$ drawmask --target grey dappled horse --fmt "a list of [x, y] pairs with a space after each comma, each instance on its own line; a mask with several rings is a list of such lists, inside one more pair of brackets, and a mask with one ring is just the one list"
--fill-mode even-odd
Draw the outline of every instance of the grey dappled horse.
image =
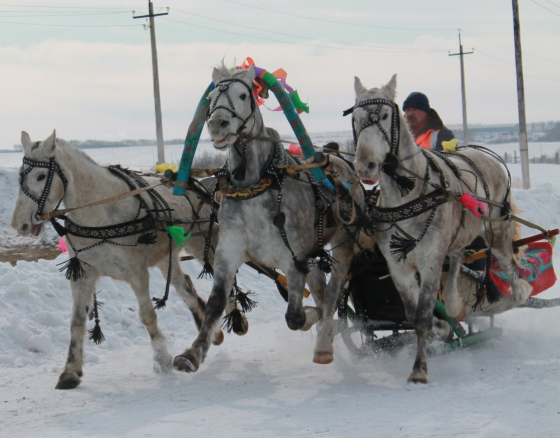
[[[102, 244], [83, 251], [78, 250], [100, 242], [100, 239], [67, 235], [70, 258], [75, 256], [74, 248], [78, 251], [84, 275], [71, 282], [72, 298], [71, 333], [67, 361], [56, 385], [56, 389], [72, 389], [79, 385], [82, 375], [84, 338], [86, 331], [86, 322], [98, 280], [102, 275], [129, 283], [138, 299], [140, 319], [147, 329], [154, 352], [154, 372], [166, 372], [172, 369], [172, 357], [167, 349], [166, 340], [157, 323], [157, 317], [149, 290], [149, 267], [157, 266], [166, 278], [170, 261], [169, 240], [164, 232], [158, 232], [156, 242], [148, 245], [141, 244], [136, 246], [138, 234], [111, 239], [119, 244]], [[54, 210], [62, 200], [67, 207], [83, 205], [129, 191], [129, 185], [106, 168], [99, 165], [83, 152], [62, 139], [56, 139], [55, 132], [42, 142], [32, 142], [27, 133], [23, 132], [24, 163], [21, 169], [22, 174], [21, 187], [12, 218], [12, 226], [21, 235], [40, 235], [44, 223], [36, 216]], [[82, 227], [102, 227], [129, 222], [148, 213], [139, 208], [139, 201], [135, 196], [122, 200], [68, 213], [67, 217], [74, 223]], [[183, 273], [179, 265], [177, 245], [173, 241], [173, 252], [170, 283], [190, 309], [197, 326], [201, 326], [205, 313], [206, 303], [197, 293], [189, 277]], [[169, 189], [161, 186], [154, 188], [173, 210], [174, 217], [185, 220], [193, 218], [193, 206], [198, 206], [199, 200], [192, 192], [187, 192], [190, 202], [183, 197], [173, 196]], [[190, 239], [185, 245], [185, 249], [203, 263], [204, 237], [198, 236]], [[212, 339], [216, 345], [223, 341], [223, 331], [217, 329]], [[210, 207], [206, 204], [199, 213], [203, 217], [210, 216]], [[159, 183], [158, 178], [146, 178], [146, 182], [151, 185]], [[145, 191], [141, 196], [146, 200], [148, 208], [153, 207]], [[49, 172], [50, 165], [54, 171]]]
[[[479, 234], [492, 246], [492, 253], [498, 260], [501, 269], [510, 279], [515, 303], [520, 304], [526, 301], [532, 289], [530, 285], [516, 276], [516, 264], [512, 252], [512, 221], [509, 216], [489, 226], [457, 202], [445, 202], [418, 215], [395, 223], [379, 224], [376, 238], [380, 249], [387, 260], [392, 279], [402, 298], [408, 320], [414, 324], [418, 340], [416, 360], [408, 381], [428, 383], [426, 353], [428, 335], [432, 332], [434, 307], [444, 262], [447, 255], [450, 261], [449, 275], [442, 293], [447, 313], [453, 317], [459, 317], [465, 307], [457, 291], [458, 275], [465, 247]], [[470, 148], [461, 148], [458, 154], [444, 154], [459, 170], [463, 181], [456, 177], [451, 168], [440, 156], [425, 152], [415, 144], [410, 131], [395, 103], [396, 75], [387, 84], [380, 88], [365, 89], [359, 78], [355, 78], [356, 105], [353, 110], [354, 126], [357, 143], [355, 166], [358, 175], [363, 179], [378, 181], [381, 192], [378, 208], [396, 208], [418, 199], [426, 192], [434, 192], [434, 186], [446, 181], [448, 193], [459, 195], [469, 192], [476, 196], [510, 205], [508, 178], [499, 162], [484, 152]], [[410, 176], [399, 166], [403, 166], [422, 178], [426, 175], [429, 183], [416, 179], [414, 188], [407, 194], [395, 181]], [[490, 206], [488, 216], [497, 217], [502, 214], [501, 209]], [[441, 170], [443, 179], [427, 161], [430, 157]]]
[[[237, 270], [244, 262], [251, 261], [282, 270], [287, 276], [289, 301], [285, 317], [290, 330], [308, 329], [321, 319], [313, 360], [318, 363], [330, 363], [333, 359], [332, 341], [337, 331], [333, 318], [341, 292], [342, 283], [353, 254], [353, 244], [348, 234], [338, 227], [324, 228], [324, 242], [332, 244], [332, 256], [335, 261], [329, 283], [322, 294], [325, 277], [316, 267], [306, 276], [300, 262], [318, 251], [318, 225], [319, 215], [314, 194], [308, 178], [303, 173], [293, 178], [287, 177], [282, 187], [280, 204], [278, 187], [268, 189], [258, 196], [241, 200], [223, 196], [218, 216], [220, 240], [215, 253], [214, 282], [202, 328], [192, 346], [174, 360], [175, 368], [188, 372], [194, 372], [204, 360], [210, 345], [210, 336], [217, 327]], [[232, 72], [222, 63], [221, 67], [214, 69], [212, 78], [217, 87], [210, 95], [210, 110], [207, 124], [215, 149], [228, 151], [228, 166], [231, 170], [231, 180], [225, 175], [217, 176], [221, 188], [224, 181], [230, 192], [258, 186], [272, 160], [296, 164], [294, 159], [287, 155], [280, 143], [276, 143], [270, 139], [276, 133], [265, 127], [252, 90], [255, 75], [253, 67]], [[351, 168], [341, 160], [333, 158], [336, 170], [343, 181], [351, 182], [356, 178]], [[318, 307], [303, 307], [302, 298], [305, 282], [309, 284]], [[358, 203], [362, 202], [362, 193], [358, 190]], [[279, 226], [284, 228], [285, 240], [282, 235]]]

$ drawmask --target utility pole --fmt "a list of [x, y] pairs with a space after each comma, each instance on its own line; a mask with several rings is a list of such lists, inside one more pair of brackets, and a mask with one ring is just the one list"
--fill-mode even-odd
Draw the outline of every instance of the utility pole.
[[530, 179], [526, 120], [525, 109], [524, 88], [521, 44], [518, 0], [512, 0], [513, 11], [514, 29], [515, 54], [517, 77], [518, 110], [519, 118], [519, 135], [520, 151], [522, 172], [523, 188], [530, 189]]
[[154, 17], [164, 15], [168, 15], [168, 12], [155, 14], [153, 12], [153, 3], [149, 0], [149, 15], [133, 16], [134, 19], [149, 17], [149, 23], [151, 38], [151, 48], [153, 72], [154, 93], [156, 120], [156, 130], [158, 155], [157, 164], [165, 163], [163, 137], [161, 108], [160, 95], [159, 80], [156, 43]]
[[461, 41], [460, 28], [459, 31], [459, 53], [453, 53], [455, 54], [448, 53], [449, 56], [455, 56], [460, 55], [461, 80], [462, 100], [463, 129], [463, 144], [468, 146], [468, 127], [467, 120], [466, 97], [465, 85], [464, 64], [463, 55], [471, 54], [475, 52], [473, 48], [471, 52], [464, 52], [463, 47]]

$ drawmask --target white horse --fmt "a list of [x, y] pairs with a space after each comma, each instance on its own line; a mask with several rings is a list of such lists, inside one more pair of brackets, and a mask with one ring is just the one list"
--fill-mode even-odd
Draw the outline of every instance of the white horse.
[[[155, 233], [156, 242], [152, 244], [138, 244], [139, 233], [119, 238], [114, 228], [110, 229], [115, 237], [95, 238], [67, 234], [70, 259], [74, 264], [74, 279], [71, 283], [73, 303], [71, 321], [71, 336], [66, 364], [56, 386], [57, 389], [72, 389], [78, 386], [82, 375], [84, 338], [86, 331], [86, 321], [98, 280], [102, 275], [130, 283], [139, 304], [139, 316], [148, 331], [154, 352], [154, 372], [166, 372], [172, 369], [172, 357], [167, 349], [166, 340], [157, 323], [157, 317], [149, 290], [149, 267], [158, 266], [166, 279], [171, 265], [170, 283], [190, 309], [198, 329], [204, 319], [206, 304], [197, 294], [190, 278], [182, 272], [179, 264], [177, 243], [172, 242], [173, 256], [170, 261], [170, 240], [164, 231], [149, 230], [142, 218], [153, 214], [140, 206], [154, 209], [153, 199], [145, 192], [140, 195], [144, 204], [140, 203], [138, 196], [68, 213], [69, 224], [76, 224], [79, 230], [88, 231], [87, 227], [109, 227], [120, 223], [137, 228], [131, 232], [144, 230], [150, 241], [150, 234]], [[32, 142], [27, 132], [22, 132], [21, 140], [24, 150], [24, 163], [20, 171], [20, 189], [12, 220], [12, 226], [21, 235], [40, 235], [44, 223], [37, 217], [58, 207], [62, 200], [67, 207], [83, 205], [129, 191], [129, 184], [107, 168], [99, 165], [83, 152], [62, 139], [56, 138], [55, 132], [42, 142]], [[191, 220], [200, 200], [188, 190], [188, 198], [173, 196], [168, 188], [161, 186], [154, 189], [170, 208], [175, 219]], [[187, 241], [184, 248], [203, 263], [204, 237], [196, 236]], [[212, 339], [215, 344], [223, 342], [223, 332], [217, 329]], [[210, 206], [204, 205], [199, 213], [202, 218], [210, 216]], [[158, 178], [145, 178], [150, 186], [159, 182]], [[208, 224], [203, 224], [202, 229], [206, 229]], [[231, 302], [228, 307], [233, 310]]]
[[[219, 212], [220, 237], [215, 256], [214, 283], [208, 302], [206, 316], [201, 330], [192, 347], [174, 359], [174, 366], [180, 371], [195, 372], [203, 361], [209, 348], [211, 334], [216, 329], [237, 269], [245, 262], [250, 261], [281, 269], [287, 276], [289, 301], [285, 317], [288, 327], [293, 330], [305, 330], [321, 319], [313, 360], [317, 363], [330, 363], [333, 359], [332, 341], [337, 331], [333, 318], [341, 293], [342, 284], [353, 254], [353, 242], [349, 235], [338, 226], [324, 227], [323, 243], [333, 245], [332, 258], [336, 260], [323, 296], [314, 295], [318, 307], [304, 307], [301, 301], [306, 280], [313, 291], [323, 291], [324, 275], [315, 268], [307, 275], [305, 260], [322, 249], [318, 239], [318, 229], [323, 228], [314, 193], [308, 177], [301, 174], [294, 178], [275, 176], [275, 164], [297, 164], [275, 140], [276, 132], [265, 127], [253, 94], [254, 68], [232, 72], [223, 64], [214, 70], [212, 78], [217, 88], [208, 96], [211, 101], [207, 124], [215, 149], [228, 151], [228, 171], [218, 175], [218, 182], [224, 194]], [[332, 158], [335, 168], [343, 181], [352, 182], [356, 177], [351, 168], [340, 159]], [[362, 203], [362, 192], [357, 190], [358, 205]], [[321, 198], [325, 205], [333, 201], [328, 194], [326, 199]]]
[[[458, 275], [465, 247], [478, 235], [486, 239], [502, 270], [510, 278], [515, 304], [523, 304], [530, 294], [531, 286], [516, 276], [516, 264], [512, 252], [512, 222], [509, 208], [511, 195], [508, 178], [499, 162], [487, 153], [473, 148], [462, 148], [456, 153], [438, 155], [421, 149], [416, 145], [400, 111], [394, 103], [396, 84], [396, 75], [382, 88], [365, 89], [359, 78], [355, 78], [356, 104], [353, 108], [353, 125], [357, 147], [354, 167], [362, 179], [378, 181], [381, 192], [378, 215], [384, 218], [377, 228], [376, 238], [380, 249], [387, 260], [391, 276], [404, 304], [408, 320], [414, 324], [418, 340], [416, 360], [408, 381], [428, 383], [426, 355], [427, 340], [433, 325], [433, 311], [446, 255], [450, 260], [449, 274], [443, 292], [446, 311], [451, 317], [459, 317], [464, 310], [464, 305], [457, 291]], [[490, 202], [487, 215], [495, 218], [504, 214], [504, 219], [489, 225], [459, 202], [453, 202], [446, 197], [456, 198], [466, 193]], [[410, 178], [403, 168], [413, 171], [416, 179]], [[500, 203], [502, 208], [491, 207]]]

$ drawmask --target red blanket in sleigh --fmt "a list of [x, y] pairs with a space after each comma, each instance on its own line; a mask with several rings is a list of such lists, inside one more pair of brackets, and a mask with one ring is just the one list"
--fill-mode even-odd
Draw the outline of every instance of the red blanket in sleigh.
[[[518, 274], [519, 278], [526, 280], [533, 288], [531, 296], [537, 295], [555, 284], [556, 280], [556, 276], [552, 264], [552, 247], [550, 243], [545, 241], [530, 243], [522, 253], [520, 259], [518, 269]], [[501, 294], [505, 296], [511, 296], [511, 287], [506, 275], [500, 270], [495, 258], [491, 267], [491, 278], [498, 288]]]

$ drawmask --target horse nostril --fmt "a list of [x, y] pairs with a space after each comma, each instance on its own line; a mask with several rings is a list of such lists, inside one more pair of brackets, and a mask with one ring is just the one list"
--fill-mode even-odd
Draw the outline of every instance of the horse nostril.
[[225, 128], [229, 126], [230, 122], [225, 120], [221, 122], [220, 125], [221, 128]]
[[368, 171], [373, 171], [375, 169], [376, 165], [374, 162], [369, 162], [367, 167]]
[[29, 226], [26, 222], [25, 224], [22, 225], [21, 229], [24, 233], [25, 232], [28, 230]]

